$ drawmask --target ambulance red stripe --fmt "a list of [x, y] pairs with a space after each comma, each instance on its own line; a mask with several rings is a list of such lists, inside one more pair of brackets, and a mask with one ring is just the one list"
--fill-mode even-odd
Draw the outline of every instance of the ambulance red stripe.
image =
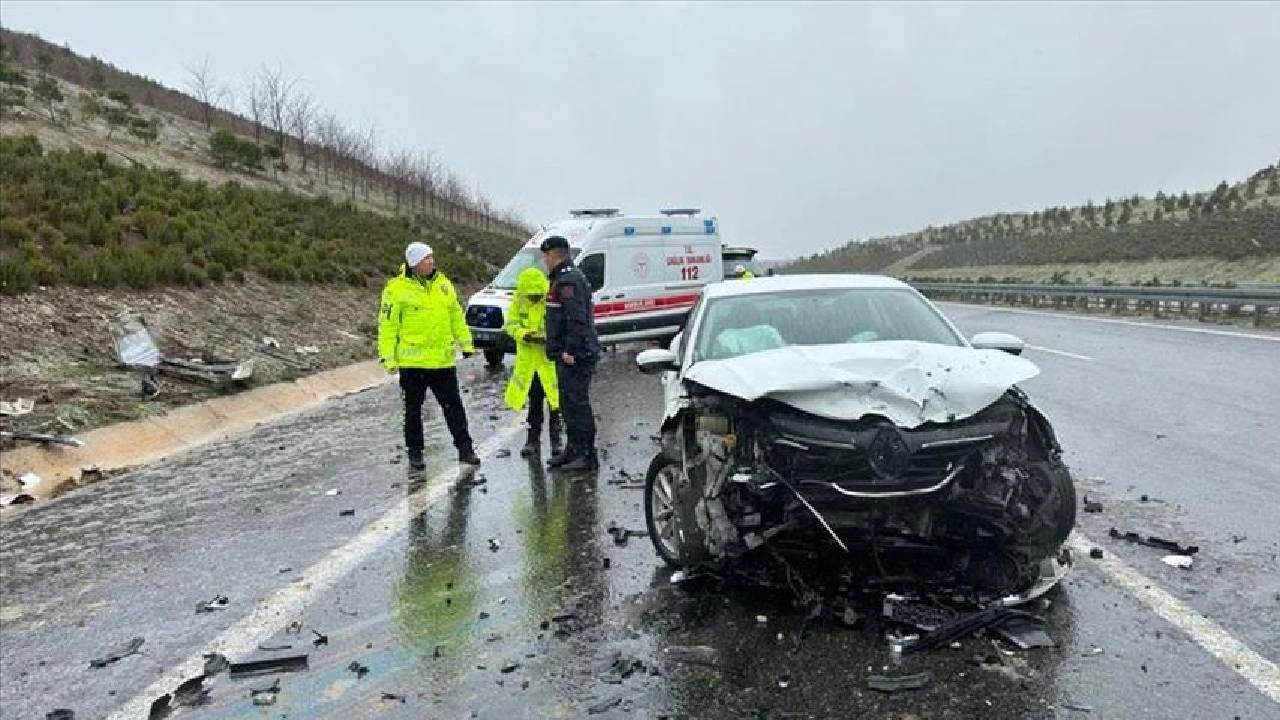
[[597, 304], [594, 308], [594, 317], [599, 318], [606, 317], [610, 318], [654, 311], [690, 308], [700, 299], [700, 293], [687, 294], [628, 300]]

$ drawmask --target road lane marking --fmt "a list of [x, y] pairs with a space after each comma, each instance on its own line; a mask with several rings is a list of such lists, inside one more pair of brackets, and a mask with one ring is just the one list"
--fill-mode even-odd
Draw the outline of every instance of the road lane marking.
[[[1184, 632], [1198, 645], [1237, 673], [1274, 702], [1280, 703], [1280, 666], [1257, 653], [1242, 642], [1236, 639], [1215, 622], [1179, 600], [1133, 568], [1108, 552], [1103, 558], [1090, 560], [1113, 582], [1158, 615]], [[1087, 558], [1091, 549], [1100, 546], [1078, 531], [1073, 531], [1068, 543], [1077, 558]]]
[[1064, 319], [1123, 325], [1145, 328], [1242, 338], [1276, 342], [1280, 342], [1280, 335], [1266, 335], [1262, 334], [1194, 327], [1186, 327], [1153, 323], [1148, 323], [1112, 318], [1103, 318], [1084, 315], [1029, 310], [982, 305], [975, 303], [965, 303], [943, 302], [944, 305], [957, 305], [968, 308], [982, 308], [992, 311]]
[[1084, 361], [1093, 362], [1095, 358], [1088, 356], [1036, 345], [1026, 344], [1027, 348], [1041, 352], [1047, 353]]
[[[258, 644], [280, 630], [289, 620], [298, 617], [324, 593], [336, 587], [340, 581], [405, 530], [411, 518], [447, 495], [454, 485], [450, 480], [458, 476], [457, 465], [430, 477], [424, 488], [407, 496], [381, 517], [367, 525], [347, 543], [331, 551], [310, 567], [297, 579], [257, 604], [254, 610], [207, 643], [205, 648], [178, 665], [167, 670], [147, 688], [109, 716], [107, 720], [130, 720], [146, 717], [155, 698], [171, 692], [182, 682], [203, 673], [205, 653], [216, 652], [232, 658], [257, 652]], [[524, 427], [521, 421], [499, 428], [477, 447], [477, 454], [488, 459], [503, 445], [515, 438]]]

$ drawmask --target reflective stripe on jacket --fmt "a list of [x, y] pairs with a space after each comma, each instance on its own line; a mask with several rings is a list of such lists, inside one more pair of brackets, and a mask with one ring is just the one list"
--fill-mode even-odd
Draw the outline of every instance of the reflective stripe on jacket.
[[451, 281], [438, 269], [428, 278], [416, 277], [402, 264], [400, 274], [388, 281], [382, 292], [378, 326], [378, 354], [380, 362], [388, 369], [408, 368], [441, 369], [455, 366], [455, 342], [467, 353], [475, 352], [471, 335], [465, 321], [463, 311]]

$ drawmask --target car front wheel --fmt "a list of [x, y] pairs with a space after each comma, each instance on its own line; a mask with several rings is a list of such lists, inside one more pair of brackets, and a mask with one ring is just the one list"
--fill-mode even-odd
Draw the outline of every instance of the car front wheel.
[[644, 492], [645, 516], [648, 533], [657, 553], [668, 566], [679, 567], [683, 565], [682, 537], [675, 505], [676, 489], [680, 475], [680, 464], [660, 453], [652, 460], [646, 474]]

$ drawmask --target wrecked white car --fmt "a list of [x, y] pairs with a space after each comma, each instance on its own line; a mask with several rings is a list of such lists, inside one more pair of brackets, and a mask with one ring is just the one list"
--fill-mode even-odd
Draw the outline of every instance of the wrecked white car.
[[648, 469], [645, 492], [646, 516], [655, 550], [667, 563], [686, 569], [739, 570], [771, 564], [792, 573], [870, 588], [940, 587], [990, 598], [1039, 592], [1056, 581], [1067, 558], [1060, 549], [1075, 523], [1075, 490], [1050, 424], [1016, 385], [1038, 374], [1037, 366], [1019, 356], [1023, 342], [1003, 333], [982, 333], [968, 342], [935, 306], [909, 286], [886, 277], [841, 275], [763, 278], [710, 285], [671, 348], [642, 351], [635, 360], [643, 373], [663, 373], [666, 409], [659, 452]]

